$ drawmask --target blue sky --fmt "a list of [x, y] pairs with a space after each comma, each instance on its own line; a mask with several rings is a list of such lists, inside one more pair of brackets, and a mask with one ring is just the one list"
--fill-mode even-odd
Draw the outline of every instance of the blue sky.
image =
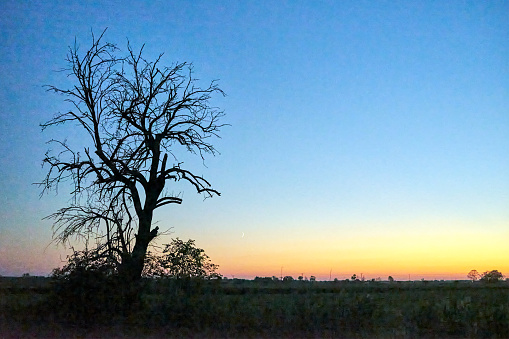
[[[289, 274], [329, 275], [329, 267], [340, 276], [356, 273], [387, 275], [391, 272], [436, 275], [468, 273], [469, 269], [509, 271], [509, 124], [509, 2], [327, 1], [201, 1], [185, 2], [87, 1], [2, 1], [1, 9], [0, 99], [2, 103], [0, 133], [0, 274], [47, 274], [67, 253], [50, 244], [51, 224], [40, 219], [66, 203], [67, 192], [38, 198], [39, 189], [30, 184], [41, 180], [45, 173], [40, 164], [51, 137], [77, 138], [72, 127], [41, 132], [38, 125], [67, 107], [62, 97], [45, 92], [44, 84], [67, 84], [65, 74], [54, 71], [64, 67], [67, 48], [76, 39], [84, 49], [89, 45], [91, 28], [97, 35], [108, 26], [106, 38], [125, 50], [126, 38], [138, 49], [143, 43], [148, 60], [163, 52], [165, 62], [190, 61], [204, 84], [215, 78], [228, 96], [213, 101], [226, 112], [225, 122], [230, 123], [216, 144], [222, 155], [202, 162], [182, 155], [189, 167], [205, 175], [223, 195], [205, 202], [188, 187], [184, 187], [184, 205], [164, 208], [155, 215], [163, 229], [172, 227], [173, 236], [196, 239], [227, 276], [277, 275], [282, 265]], [[413, 262], [399, 263], [400, 256], [408, 256]]]

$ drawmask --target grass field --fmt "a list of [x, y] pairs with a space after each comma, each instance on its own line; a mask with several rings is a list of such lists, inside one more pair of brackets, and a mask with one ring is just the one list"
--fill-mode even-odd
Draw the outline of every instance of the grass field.
[[69, 337], [92, 338], [96, 337], [137, 338], [191, 337], [195, 338], [220, 337], [273, 338], [277, 337], [388, 338], [509, 338], [509, 284], [505, 282], [490, 284], [459, 282], [300, 282], [228, 280], [180, 283], [170, 280], [147, 280], [137, 311], [127, 316], [120, 316], [111, 305], [113, 299], [104, 299], [90, 294], [86, 295], [97, 306], [91, 314], [89, 305], [81, 300], [71, 308], [63, 309], [55, 302], [55, 292], [46, 278], [18, 278], [7, 282], [3, 277], [0, 286], [0, 337]]

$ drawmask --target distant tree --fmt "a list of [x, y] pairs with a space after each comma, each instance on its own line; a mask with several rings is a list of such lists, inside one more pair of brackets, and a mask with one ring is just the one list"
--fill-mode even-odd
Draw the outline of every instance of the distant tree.
[[478, 280], [480, 277], [480, 275], [477, 270], [471, 270], [467, 275], [468, 278], [473, 281], [473, 282]]
[[310, 276], [309, 280], [312, 281], [316, 281], [316, 277], [314, 276]]
[[393, 282], [394, 280], [395, 279], [391, 276], [389, 276], [388, 279], [389, 282]]
[[304, 278], [301, 274], [298, 278], [299, 281], [303, 281]]
[[24, 273], [23, 272], [22, 277], [27, 278], [25, 277], [30, 277], [30, 274], [28, 273]]
[[180, 279], [189, 278], [200, 278], [204, 279], [221, 278], [220, 274], [216, 272], [219, 266], [212, 263], [209, 257], [203, 249], [195, 247], [195, 241], [190, 239], [185, 242], [178, 238], [174, 238], [170, 244], [165, 245], [162, 255], [156, 256], [149, 252], [146, 261], [143, 274], [145, 276], [151, 276], [168, 277]]
[[357, 280], [357, 278], [356, 274], [353, 274], [351, 278], [352, 282], [353, 281]]
[[284, 282], [290, 282], [294, 280], [295, 279], [291, 276], [285, 276], [283, 279]]
[[43, 129], [53, 126], [70, 124], [82, 130], [90, 142], [79, 147], [64, 140], [50, 140], [57, 149], [55, 153], [48, 151], [43, 163], [49, 167], [46, 177], [40, 184], [43, 193], [49, 190], [57, 190], [63, 182], [70, 181], [72, 185], [70, 205], [49, 216], [55, 220], [54, 226], [55, 240], [65, 243], [74, 237], [98, 239], [100, 254], [118, 261], [118, 272], [126, 286], [135, 285], [141, 277], [149, 244], [158, 234], [158, 227], [153, 227], [152, 222], [155, 210], [168, 204], [181, 204], [182, 197], [167, 189], [170, 182], [187, 182], [200, 194], [210, 197], [220, 194], [207, 180], [185, 168], [176, 156], [179, 149], [198, 155], [202, 160], [206, 154], [216, 155], [217, 151], [210, 142], [212, 137], [217, 137], [224, 124], [218, 123], [224, 113], [209, 104], [213, 94], [224, 94], [213, 80], [207, 87], [198, 87], [191, 64], [177, 63], [169, 67], [161, 65], [162, 54], [151, 62], [142, 57], [143, 47], [136, 53], [128, 43], [126, 56], [119, 56], [117, 45], [102, 42], [104, 32], [96, 39], [92, 34], [92, 46], [81, 51], [76, 44], [69, 48], [67, 74], [73, 83], [67, 88], [48, 86], [49, 90], [65, 96], [73, 109], [56, 114], [52, 119], [41, 125]]
[[491, 283], [497, 282], [502, 280], [504, 276], [503, 275], [502, 273], [497, 270], [493, 270], [491, 271], [487, 271], [483, 273], [480, 280], [484, 282]]

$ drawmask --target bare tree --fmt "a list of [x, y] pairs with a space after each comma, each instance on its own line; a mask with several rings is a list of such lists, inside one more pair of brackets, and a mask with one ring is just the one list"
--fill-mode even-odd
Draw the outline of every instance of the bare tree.
[[206, 88], [199, 87], [193, 75], [192, 65], [184, 62], [165, 67], [161, 65], [162, 53], [152, 62], [142, 57], [143, 47], [136, 53], [128, 42], [126, 56], [118, 57], [119, 50], [116, 45], [102, 42], [105, 31], [97, 39], [92, 33], [92, 46], [82, 53], [75, 42], [67, 55], [68, 77], [75, 83], [68, 89], [48, 85], [49, 91], [64, 95], [74, 109], [58, 114], [42, 125], [43, 130], [54, 125], [73, 124], [83, 130], [89, 138], [91, 144], [74, 147], [64, 140], [50, 140], [61, 150], [57, 153], [47, 152], [43, 163], [50, 167], [42, 183], [42, 193], [59, 187], [62, 182], [70, 181], [73, 187], [71, 204], [47, 217], [55, 219], [54, 236], [57, 241], [65, 242], [74, 236], [89, 236], [95, 234], [104, 253], [117, 258], [119, 272], [129, 281], [140, 280], [148, 245], [158, 234], [158, 227], [153, 226], [153, 211], [168, 204], [181, 204], [182, 198], [178, 195], [170, 194], [166, 188], [169, 182], [183, 181], [191, 184], [198, 193], [208, 197], [220, 194], [206, 179], [184, 168], [174, 153], [180, 148], [203, 158], [207, 154], [215, 155], [217, 151], [210, 142], [211, 137], [218, 137], [221, 127], [220, 118], [225, 114], [209, 103], [214, 93], [225, 95], [213, 80]]
[[473, 282], [478, 280], [481, 277], [477, 270], [471, 270], [467, 275], [468, 278], [473, 281]]

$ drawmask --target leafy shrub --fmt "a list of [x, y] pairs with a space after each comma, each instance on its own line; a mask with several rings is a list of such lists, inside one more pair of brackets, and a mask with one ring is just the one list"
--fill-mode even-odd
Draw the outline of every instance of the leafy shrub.
[[107, 322], [113, 316], [121, 314], [124, 310], [124, 289], [116, 272], [116, 266], [105, 257], [98, 256], [95, 251], [76, 251], [68, 258], [68, 262], [63, 268], [53, 270], [52, 277], [52, 291], [50, 302], [57, 315], [64, 321], [84, 325]]
[[157, 256], [149, 252], [146, 259], [143, 275], [147, 277], [167, 277], [180, 279], [193, 278], [203, 278], [208, 279], [221, 278], [220, 274], [216, 272], [219, 266], [212, 263], [209, 257], [204, 250], [195, 246], [195, 241], [191, 239], [185, 242], [178, 238], [174, 238], [171, 243], [166, 245], [161, 255]]

